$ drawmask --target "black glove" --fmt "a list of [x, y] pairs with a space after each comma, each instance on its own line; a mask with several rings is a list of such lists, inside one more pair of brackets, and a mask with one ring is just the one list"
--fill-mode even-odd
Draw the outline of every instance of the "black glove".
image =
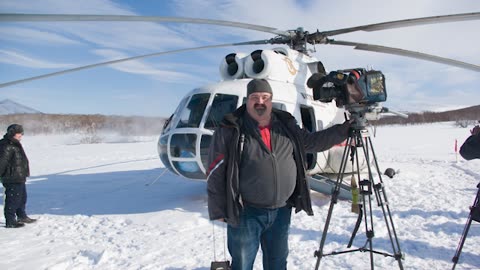
[[339, 131], [342, 136], [348, 137], [352, 122], [353, 122], [353, 119], [350, 119], [341, 124], [339, 128]]

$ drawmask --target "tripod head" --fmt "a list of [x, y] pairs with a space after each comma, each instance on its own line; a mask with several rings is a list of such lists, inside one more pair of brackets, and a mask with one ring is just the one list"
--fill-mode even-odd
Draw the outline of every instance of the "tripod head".
[[353, 104], [345, 106], [345, 108], [350, 114], [350, 118], [354, 120], [351, 126], [351, 129], [356, 130], [363, 130], [365, 129], [368, 122], [366, 115], [368, 113], [374, 112], [375, 106], [373, 105], [363, 105], [356, 103], [357, 104]]
[[369, 120], [376, 120], [380, 119], [380, 114], [385, 113], [391, 113], [404, 118], [408, 118], [408, 115], [398, 112], [387, 109], [389, 108], [384, 107], [379, 103], [366, 104], [358, 103], [353, 104], [345, 105], [345, 109], [350, 113], [350, 116], [354, 121], [351, 126], [353, 130], [364, 130]]

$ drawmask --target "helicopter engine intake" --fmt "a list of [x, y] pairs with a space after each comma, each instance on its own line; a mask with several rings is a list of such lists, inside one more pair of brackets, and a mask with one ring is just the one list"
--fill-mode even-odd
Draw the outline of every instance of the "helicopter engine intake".
[[221, 63], [220, 66], [220, 74], [223, 80], [229, 80], [240, 79], [244, 77], [244, 61], [246, 54], [244, 54], [230, 53], [223, 58]]
[[268, 79], [285, 82], [294, 82], [298, 73], [299, 69], [298, 63], [279, 51], [267, 50], [256, 50], [246, 57], [245, 64], [245, 73], [249, 78], [264, 79]]

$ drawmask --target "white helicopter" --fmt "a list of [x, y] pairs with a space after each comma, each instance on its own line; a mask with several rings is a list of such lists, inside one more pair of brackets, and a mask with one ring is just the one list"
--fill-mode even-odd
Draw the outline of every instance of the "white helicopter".
[[[289, 46], [270, 49], [256, 50], [249, 54], [233, 53], [226, 55], [222, 60], [220, 66], [221, 82], [194, 89], [183, 98], [175, 111], [166, 123], [158, 143], [159, 156], [166, 168], [172, 172], [190, 179], [205, 180], [206, 176], [208, 148], [215, 128], [226, 113], [232, 112], [243, 104], [246, 98], [246, 84], [253, 78], [263, 78], [269, 81], [273, 89], [273, 103], [276, 108], [290, 112], [301, 126], [310, 131], [316, 131], [344, 121], [345, 110], [337, 107], [335, 102], [321, 102], [313, 99], [314, 94], [307, 84], [308, 79], [315, 74], [326, 74], [323, 64], [317, 59], [309, 55], [307, 46], [322, 44], [349, 46], [355, 49], [406, 56], [458, 67], [480, 72], [480, 66], [442, 57], [390, 47], [345, 41], [333, 40], [331, 36], [358, 31], [373, 31], [419, 25], [480, 19], [480, 12], [428, 17], [387, 22], [328, 31], [310, 33], [301, 28], [294, 30], [284, 31], [265, 26], [228, 21], [188, 18], [153, 16], [106, 15], [19, 14], [0, 14], [0, 21], [8, 22], [79, 21], [139, 21], [208, 24], [240, 28], [270, 33], [276, 35], [272, 39], [213, 45], [148, 54], [89, 65], [0, 84], [0, 88], [16, 84], [71, 72], [148, 57], [212, 48], [247, 45], [281, 44]], [[327, 183], [328, 178], [319, 176], [325, 173], [338, 173], [344, 147], [337, 146], [328, 151], [316, 154], [310, 154], [308, 158], [308, 173], [312, 176], [311, 189], [328, 194], [331, 190], [331, 183]], [[380, 112], [387, 111], [380, 104], [370, 105], [372, 117], [377, 117]]]
[[[208, 167], [208, 150], [214, 130], [222, 120], [224, 115], [232, 112], [246, 102], [246, 86], [252, 78], [267, 79], [272, 87], [273, 93], [272, 103], [275, 108], [290, 112], [301, 126], [309, 131], [317, 131], [345, 121], [344, 114], [348, 113], [345, 109], [337, 107], [336, 101], [322, 102], [314, 99], [313, 90], [306, 85], [308, 80], [314, 73], [326, 74], [322, 63], [316, 59], [298, 51], [282, 47], [272, 49], [256, 50], [249, 54], [232, 53], [227, 55], [222, 59], [219, 69], [222, 81], [192, 90], [183, 98], [176, 110], [165, 124], [158, 143], [158, 151], [162, 162], [170, 171], [191, 179], [205, 180]], [[313, 190], [330, 195], [334, 181], [322, 175], [336, 175], [339, 171], [345, 143], [334, 146], [330, 150], [314, 154], [307, 154], [307, 166], [310, 177], [310, 185]], [[350, 198], [349, 186], [342, 186], [340, 198]], [[371, 112], [370, 119], [377, 116], [381, 107], [375, 106], [376, 111]], [[355, 169], [348, 163], [344, 171], [350, 173]], [[365, 158], [361, 156], [360, 170], [366, 166]]]

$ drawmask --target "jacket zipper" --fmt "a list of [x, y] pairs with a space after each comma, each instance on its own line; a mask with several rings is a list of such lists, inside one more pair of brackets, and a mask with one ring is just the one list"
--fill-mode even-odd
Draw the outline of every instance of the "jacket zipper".
[[277, 174], [277, 165], [275, 153], [271, 152], [272, 162], [274, 174], [274, 181], [275, 193], [273, 205], [277, 206], [276, 205], [276, 204], [278, 200], [279, 188]]

